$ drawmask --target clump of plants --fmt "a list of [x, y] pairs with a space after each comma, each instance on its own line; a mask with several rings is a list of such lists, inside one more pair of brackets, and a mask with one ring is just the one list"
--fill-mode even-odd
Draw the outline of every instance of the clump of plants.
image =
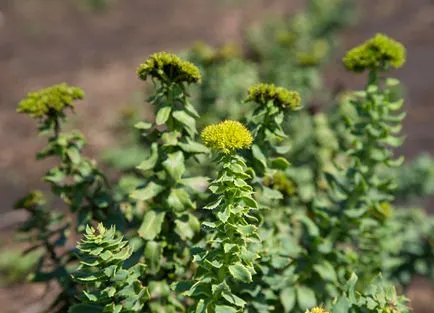
[[[42, 251], [32, 275], [32, 281], [58, 284], [58, 296], [47, 312], [257, 313], [409, 313], [408, 301], [402, 292], [415, 274], [431, 276], [434, 247], [431, 233], [434, 223], [420, 211], [400, 211], [395, 199], [398, 176], [384, 174], [402, 166], [402, 157], [395, 157], [394, 150], [402, 144], [401, 123], [405, 115], [402, 111], [403, 101], [395, 91], [400, 82], [389, 76], [391, 68], [403, 66], [405, 59], [405, 47], [385, 35], [378, 35], [348, 52], [343, 62], [348, 70], [367, 73], [366, 85], [360, 91], [348, 91], [345, 100], [346, 110], [303, 113], [302, 99], [314, 92], [309, 83], [301, 91], [285, 83], [253, 83], [238, 91], [230, 105], [248, 106], [247, 113], [235, 118], [223, 119], [198, 130], [197, 125], [201, 123], [201, 98], [189, 96], [208, 83], [199, 66], [172, 53], [162, 52], [151, 54], [136, 71], [139, 79], [149, 82], [151, 92], [147, 101], [154, 113], [152, 120], [138, 121], [133, 128], [140, 134], [143, 160], [128, 174], [119, 173], [119, 181], [110, 181], [95, 161], [83, 156], [84, 136], [75, 131], [63, 131], [68, 114], [85, 95], [80, 89], [64, 84], [58, 85], [30, 94], [18, 105], [18, 110], [36, 120], [40, 134], [47, 136], [47, 145], [37, 157], [58, 160], [43, 178], [51, 186], [52, 196], [62, 200], [59, 208], [52, 208], [41, 191], [32, 192], [16, 203], [16, 208], [28, 211], [30, 217], [20, 228], [31, 244], [27, 251]], [[214, 51], [200, 50], [202, 63], [218, 64], [234, 51]], [[309, 32], [319, 37], [324, 35], [316, 23]], [[317, 2], [310, 6], [310, 14], [319, 14]], [[339, 27], [323, 15], [323, 25]], [[312, 61], [306, 62], [299, 70], [312, 70]], [[210, 106], [224, 91], [214, 97], [207, 100]], [[416, 225], [425, 219], [420, 230]]]

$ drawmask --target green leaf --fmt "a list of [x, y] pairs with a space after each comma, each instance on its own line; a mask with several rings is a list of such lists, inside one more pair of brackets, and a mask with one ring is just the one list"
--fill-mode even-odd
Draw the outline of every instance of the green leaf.
[[194, 205], [190, 198], [189, 194], [188, 193], [185, 189], [177, 188], [173, 188], [170, 192], [168, 199], [167, 197], [167, 202], [168, 206], [178, 212], [183, 211], [187, 208], [194, 208]]
[[331, 313], [348, 313], [351, 306], [348, 300], [345, 296], [341, 296], [334, 305], [331, 311]]
[[237, 313], [238, 310], [235, 308], [229, 306], [223, 305], [216, 305], [215, 308], [215, 313]]
[[257, 228], [255, 225], [238, 225], [237, 228], [237, 232], [246, 237], [248, 237], [252, 235], [256, 232]]
[[141, 121], [137, 123], [133, 126], [136, 128], [142, 130], [146, 130], [151, 128], [152, 127], [152, 123], [150, 123]]
[[178, 110], [173, 113], [173, 117], [177, 120], [182, 124], [183, 124], [184, 128], [190, 136], [194, 136], [197, 132], [196, 127], [196, 120], [184, 111]]
[[200, 223], [198, 219], [193, 215], [189, 214], [188, 219], [186, 222], [179, 220], [175, 220], [176, 228], [175, 226], [175, 231], [183, 240], [192, 239], [196, 233], [198, 233], [200, 229]]
[[348, 298], [351, 303], [356, 303], [357, 300], [356, 295], [355, 286], [358, 280], [358, 278], [356, 274], [354, 273], [352, 273], [350, 278], [347, 282], [345, 286], [345, 288], [348, 292]]
[[102, 313], [104, 308], [100, 306], [87, 304], [74, 304], [69, 308], [68, 313]]
[[284, 308], [284, 312], [286, 313], [290, 312], [294, 308], [296, 300], [296, 296], [295, 289], [292, 287], [287, 287], [280, 292], [280, 300]]
[[162, 142], [164, 146], [176, 146], [178, 142], [178, 140], [181, 134], [180, 133], [176, 131], [171, 131], [173, 132], [165, 132], [161, 137]]
[[164, 187], [155, 183], [151, 181], [151, 182], [146, 185], [146, 187], [138, 189], [132, 192], [130, 196], [133, 199], [144, 201], [154, 198], [156, 196], [164, 190]]
[[325, 262], [321, 264], [317, 264], [313, 266], [314, 270], [321, 276], [321, 278], [327, 281], [336, 282], [337, 280], [337, 275], [335, 270], [332, 264], [326, 261], [323, 261]]
[[284, 158], [283, 157], [279, 157], [271, 160], [271, 168], [275, 169], [284, 170], [290, 167], [290, 163]]
[[210, 210], [212, 210], [218, 207], [223, 199], [223, 197], [219, 197], [217, 200], [205, 206], [203, 209]]
[[165, 123], [166, 123], [169, 118], [170, 114], [172, 110], [171, 106], [167, 106], [163, 107], [157, 112], [155, 121], [157, 125], [161, 125]]
[[68, 149], [67, 150], [66, 152], [68, 156], [73, 164], [79, 164], [81, 159], [80, 153], [78, 149], [76, 147], [72, 147]]
[[146, 245], [144, 255], [148, 265], [148, 267], [151, 273], [155, 274], [159, 272], [161, 261], [161, 257], [162, 249], [160, 244], [154, 241], [149, 241]]
[[296, 289], [297, 301], [300, 309], [303, 310], [309, 309], [313, 307], [317, 304], [315, 293], [313, 290], [305, 286], [297, 286], [295, 287]]
[[227, 300], [230, 303], [242, 308], [246, 305], [246, 302], [241, 298], [233, 294], [227, 292], [223, 292], [222, 294], [223, 298]]
[[268, 167], [267, 166], [266, 158], [259, 147], [258, 146], [254, 144], [251, 149], [252, 151], [253, 157], [260, 162], [260, 163], [263, 167], [264, 168]]
[[318, 226], [307, 216], [305, 215], [298, 215], [299, 220], [304, 224], [310, 236], [316, 237], [320, 234]]
[[184, 157], [183, 153], [181, 151], [177, 151], [177, 152], [169, 154], [167, 158], [162, 164], [165, 169], [169, 174], [175, 181], [179, 181], [181, 178], [185, 170]]
[[233, 265], [229, 266], [229, 271], [233, 277], [237, 280], [244, 282], [248, 282], [247, 283], [252, 281], [252, 275], [248, 269], [242, 264], [239, 262], [238, 262]]
[[201, 299], [198, 303], [196, 307], [195, 313], [206, 313], [206, 307], [203, 299]]
[[253, 198], [249, 197], [243, 197], [242, 199], [245, 204], [250, 207], [254, 208], [258, 208], [258, 204], [257, 203]]
[[281, 192], [277, 190], [266, 187], [263, 187], [263, 192], [262, 196], [267, 199], [272, 200], [278, 200], [283, 199], [283, 196]]
[[187, 138], [187, 142], [185, 143], [180, 142], [178, 145], [182, 150], [188, 153], [208, 153], [209, 151], [209, 149], [205, 146], [197, 142], [191, 140]]
[[157, 162], [158, 158], [158, 145], [155, 143], [154, 142], [151, 146], [151, 153], [148, 159], [140, 163], [136, 168], [142, 171], [146, 171], [150, 170], [154, 168]]
[[145, 215], [143, 219], [143, 221], [138, 231], [139, 236], [146, 240], [153, 240], [161, 231], [161, 227], [165, 217], [165, 213], [163, 212], [156, 212], [152, 210], [153, 211], [148, 211]]

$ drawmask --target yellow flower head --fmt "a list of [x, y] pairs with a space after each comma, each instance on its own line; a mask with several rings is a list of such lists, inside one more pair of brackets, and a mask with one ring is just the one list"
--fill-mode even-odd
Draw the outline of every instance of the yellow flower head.
[[14, 207], [17, 209], [30, 209], [35, 206], [42, 205], [46, 203], [43, 193], [41, 191], [37, 190], [38, 191], [33, 191], [31, 192], [27, 195], [16, 202]]
[[320, 307], [315, 307], [310, 310], [307, 310], [306, 313], [329, 313], [328, 311]]
[[227, 120], [216, 124], [207, 126], [201, 133], [201, 137], [205, 145], [220, 152], [227, 154], [233, 153], [235, 150], [240, 149], [246, 148], [250, 146], [253, 140], [252, 136], [248, 129], [238, 121]]
[[288, 90], [282, 87], [278, 87], [273, 84], [260, 83], [250, 87], [248, 92], [248, 96], [246, 101], [252, 101], [261, 104], [265, 104], [270, 101], [273, 101], [275, 105], [277, 105], [284, 109], [288, 108], [294, 110], [299, 108], [301, 103], [301, 98], [298, 92]]
[[329, 50], [329, 44], [324, 40], [317, 40], [313, 45], [309, 51], [301, 51], [296, 54], [296, 61], [299, 66], [308, 67], [312, 67], [320, 65], [326, 56]]
[[169, 80], [171, 82], [179, 83], [183, 82], [194, 83], [201, 81], [201, 75], [199, 70], [196, 66], [189, 62], [180, 58], [174, 54], [165, 52], [159, 52], [151, 55], [144, 63], [140, 65], [137, 71], [138, 76], [143, 80], [147, 79], [148, 75], [155, 78], [165, 81]]
[[368, 69], [375, 71], [380, 70], [386, 70], [388, 67], [399, 68], [405, 63], [406, 57], [406, 51], [404, 46], [400, 43], [383, 34], [378, 34], [364, 43], [350, 50], [343, 59], [344, 64], [347, 69], [356, 72], [362, 72]]
[[64, 109], [74, 107], [73, 101], [81, 99], [84, 97], [84, 92], [79, 88], [70, 86], [64, 83], [65, 84], [60, 84], [34, 92], [29, 93], [26, 98], [21, 101], [18, 105], [17, 112], [29, 114], [32, 117], [37, 118], [41, 118], [48, 115], [62, 115]]

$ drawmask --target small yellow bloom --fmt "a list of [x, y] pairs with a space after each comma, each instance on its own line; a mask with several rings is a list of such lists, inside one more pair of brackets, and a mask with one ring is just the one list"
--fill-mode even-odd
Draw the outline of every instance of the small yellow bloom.
[[310, 310], [308, 310], [304, 313], [329, 313], [328, 311], [320, 307], [315, 307]]
[[288, 90], [282, 87], [278, 87], [273, 84], [260, 83], [250, 87], [248, 92], [248, 96], [246, 101], [251, 101], [262, 104], [266, 104], [267, 102], [272, 101], [277, 105], [283, 108], [288, 108], [294, 110], [299, 108], [301, 103], [301, 98], [298, 92]]
[[349, 70], [356, 72], [362, 72], [368, 69], [376, 71], [377, 70], [386, 70], [388, 67], [399, 68], [405, 63], [406, 57], [406, 51], [404, 46], [400, 43], [383, 34], [378, 34], [364, 43], [350, 50], [344, 58], [343, 60], [345, 67]]
[[41, 118], [48, 115], [62, 115], [65, 108], [73, 108], [74, 106], [73, 101], [82, 99], [84, 96], [84, 92], [79, 88], [70, 86], [64, 83], [63, 83], [34, 92], [29, 93], [26, 98], [21, 101], [18, 105], [17, 112], [29, 114], [32, 117], [37, 118]]
[[227, 120], [216, 124], [207, 126], [201, 133], [201, 137], [205, 145], [220, 152], [227, 154], [232, 153], [236, 150], [246, 148], [250, 146], [253, 140], [252, 136], [248, 129], [238, 121]]
[[165, 81], [169, 80], [171, 82], [179, 83], [183, 82], [194, 83], [201, 81], [201, 75], [199, 69], [192, 63], [180, 58], [174, 54], [165, 52], [159, 52], [153, 54], [142, 64], [138, 67], [137, 73], [142, 80], [146, 80], [148, 75], [161, 80]]
[[27, 195], [21, 199], [16, 202], [14, 207], [17, 209], [30, 209], [35, 206], [42, 205], [46, 203], [44, 196], [42, 192], [38, 190], [31, 192]]

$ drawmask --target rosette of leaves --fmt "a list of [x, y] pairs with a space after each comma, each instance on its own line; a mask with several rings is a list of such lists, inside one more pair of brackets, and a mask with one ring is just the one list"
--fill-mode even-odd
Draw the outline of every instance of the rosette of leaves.
[[202, 132], [201, 136], [206, 145], [216, 153], [216, 161], [219, 166], [219, 172], [215, 180], [211, 182], [209, 187], [212, 194], [211, 202], [204, 207], [205, 210], [211, 210], [214, 218], [202, 222], [202, 226], [206, 229], [208, 233], [206, 246], [196, 248], [194, 260], [199, 267], [192, 281], [184, 282], [177, 284], [176, 289], [180, 291], [184, 290], [186, 295], [196, 299], [196, 312], [243, 312], [246, 302], [243, 298], [246, 292], [253, 287], [248, 285], [255, 274], [255, 263], [258, 256], [257, 250], [260, 243], [257, 231], [257, 218], [251, 213], [257, 209], [257, 204], [253, 197], [253, 188], [246, 182], [251, 178], [247, 172], [247, 166], [244, 159], [237, 154], [237, 150], [247, 148], [251, 145], [253, 138], [249, 131], [240, 122], [228, 120], [214, 125], [207, 126]]
[[46, 310], [47, 312], [58, 313], [65, 312], [73, 302], [77, 291], [75, 285], [70, 276], [69, 265], [74, 259], [69, 250], [63, 252], [58, 250], [63, 248], [68, 239], [68, 235], [69, 223], [61, 212], [51, 211], [47, 206], [47, 202], [41, 191], [33, 191], [15, 203], [15, 209], [25, 209], [29, 214], [29, 218], [20, 225], [19, 232], [23, 235], [22, 239], [28, 241], [31, 245], [22, 253], [25, 255], [33, 251], [41, 250], [42, 252], [31, 272], [30, 277], [30, 281], [36, 283], [45, 283], [48, 285], [53, 282], [56, 282], [60, 288], [60, 291], [54, 300]]
[[197, 67], [171, 53], [162, 52], [151, 55], [137, 70], [139, 77], [144, 80], [151, 79], [156, 92], [148, 99], [155, 108], [155, 119], [152, 123], [140, 122], [136, 125], [151, 144], [149, 157], [137, 166], [137, 170], [142, 174], [143, 183], [129, 195], [136, 203], [135, 219], [140, 223], [137, 230], [138, 234], [144, 241], [144, 254], [148, 268], [146, 277], [152, 298], [148, 305], [151, 312], [175, 312], [184, 311], [185, 302], [168, 288], [173, 281], [189, 278], [191, 257], [189, 248], [200, 230], [200, 223], [193, 211], [196, 207], [195, 199], [197, 192], [191, 186], [195, 178], [188, 174], [194, 159], [204, 153], [209, 152], [207, 148], [196, 140], [197, 135], [196, 122], [198, 114], [188, 99], [187, 85], [200, 82], [201, 75]]
[[144, 303], [149, 299], [148, 289], [144, 287], [139, 278], [144, 274], [145, 266], [143, 263], [139, 263], [130, 268], [126, 268], [125, 261], [132, 256], [132, 248], [121, 236], [117, 235], [115, 227], [105, 228], [102, 224], [98, 224], [97, 228], [87, 227], [83, 238], [77, 246], [80, 265], [73, 275], [74, 280], [84, 287], [82, 293], [79, 299], [80, 303], [74, 305], [67, 311], [71, 313], [96, 312], [105, 312], [122, 313], [143, 312]]
[[49, 135], [47, 146], [37, 154], [37, 159], [44, 159], [55, 157], [59, 158], [59, 164], [48, 171], [42, 179], [51, 185], [52, 192], [61, 198], [69, 208], [70, 212], [78, 214], [77, 226], [78, 230], [83, 230], [86, 224], [91, 220], [104, 221], [111, 219], [121, 224], [123, 219], [118, 213], [117, 205], [110, 192], [110, 186], [105, 176], [97, 167], [94, 161], [83, 156], [82, 151], [86, 142], [84, 136], [76, 131], [64, 133], [61, 130], [62, 124], [66, 119], [66, 110], [74, 108], [74, 101], [82, 99], [84, 94], [81, 89], [64, 84], [60, 84], [35, 92], [29, 93], [27, 97], [19, 103], [17, 111], [21, 113], [25, 113], [38, 120], [40, 134]]

